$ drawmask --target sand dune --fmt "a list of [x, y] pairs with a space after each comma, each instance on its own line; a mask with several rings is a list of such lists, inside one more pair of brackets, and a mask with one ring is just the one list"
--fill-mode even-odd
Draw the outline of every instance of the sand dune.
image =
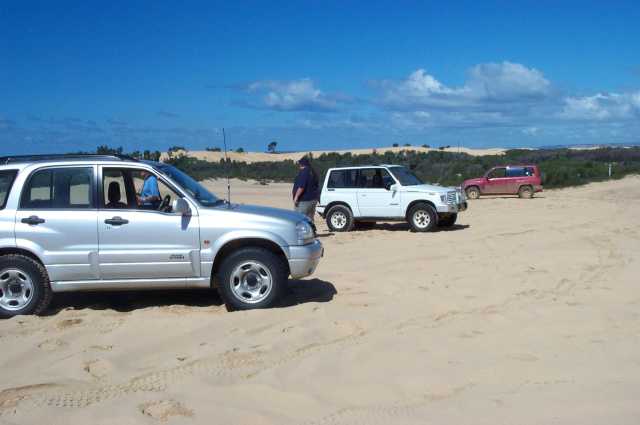
[[[640, 291], [638, 287], [640, 248], [640, 176], [623, 180], [543, 193], [530, 201], [513, 198], [482, 198], [473, 203], [453, 230], [424, 234], [411, 233], [403, 223], [380, 224], [372, 230], [333, 235], [318, 221], [326, 255], [313, 278], [292, 282], [282, 308], [260, 311], [227, 313], [214, 294], [204, 291], [69, 295], [60, 298], [48, 317], [19, 317], [0, 322], [0, 371], [0, 424], [205, 424], [216, 423], [243, 424], [637, 424], [640, 420], [640, 360]], [[289, 207], [289, 185], [233, 182], [234, 201]], [[208, 182], [220, 195], [225, 192], [223, 181]]]
[[[279, 153], [275, 154], [260, 152], [251, 152], [239, 153], [231, 151], [227, 154], [230, 159], [234, 161], [243, 161], [248, 163], [257, 162], [282, 161], [287, 159], [295, 161], [308, 154], [309, 152]], [[327, 153], [338, 153], [342, 154], [350, 152], [354, 155], [370, 154], [375, 150], [378, 154], [383, 154], [388, 151], [393, 152], [412, 150], [419, 152], [440, 151], [437, 149], [432, 149], [420, 147], [387, 147], [383, 148], [377, 148], [328, 151], [310, 151], [314, 158]], [[446, 152], [461, 152], [476, 156], [485, 155], [499, 155], [504, 153], [507, 149], [499, 148], [476, 149], [451, 147], [443, 150]], [[203, 160], [218, 162], [224, 157], [224, 153], [220, 152], [198, 151], [179, 151], [186, 155]], [[166, 154], [163, 154], [162, 159], [167, 158]]]

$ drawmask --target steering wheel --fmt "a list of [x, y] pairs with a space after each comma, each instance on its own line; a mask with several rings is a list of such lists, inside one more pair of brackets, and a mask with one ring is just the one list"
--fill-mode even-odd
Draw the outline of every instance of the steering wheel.
[[170, 204], [171, 200], [171, 196], [168, 194], [167, 194], [162, 201], [158, 209], [160, 211], [166, 212], [170, 212], [171, 207]]

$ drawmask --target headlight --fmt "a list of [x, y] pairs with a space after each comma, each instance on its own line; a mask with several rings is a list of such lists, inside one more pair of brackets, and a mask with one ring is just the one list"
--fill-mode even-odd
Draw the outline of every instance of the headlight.
[[302, 221], [296, 224], [296, 228], [297, 238], [299, 244], [305, 244], [312, 240], [315, 236], [313, 229], [311, 225], [308, 221]]

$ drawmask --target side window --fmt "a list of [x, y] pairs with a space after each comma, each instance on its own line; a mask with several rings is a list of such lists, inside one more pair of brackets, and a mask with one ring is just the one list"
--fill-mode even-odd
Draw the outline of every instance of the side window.
[[488, 175], [488, 178], [501, 178], [506, 176], [506, 169], [504, 168], [495, 168], [497, 169], [493, 169]]
[[521, 177], [525, 176], [525, 169], [522, 167], [511, 167], [507, 169], [507, 177]]
[[167, 212], [171, 212], [171, 202], [180, 196], [170, 188], [155, 175], [144, 170], [134, 169], [106, 168], [103, 171], [103, 195], [102, 206], [107, 209], [134, 209], [153, 210]]
[[0, 210], [4, 209], [6, 205], [7, 199], [17, 172], [16, 170], [0, 170]]
[[30, 177], [22, 194], [20, 206], [26, 209], [86, 209], [94, 207], [93, 194], [93, 168], [88, 167], [44, 169], [36, 172]]
[[524, 170], [524, 175], [529, 177], [534, 176], [534, 172], [533, 168], [529, 167], [525, 167]]
[[356, 180], [357, 170], [335, 170], [331, 172], [331, 173], [327, 184], [328, 188], [356, 188]]
[[381, 189], [385, 188], [385, 183], [393, 180], [389, 174], [385, 169], [379, 168], [372, 168], [368, 169], [364, 169], [360, 170], [358, 181], [358, 188], [370, 188]]

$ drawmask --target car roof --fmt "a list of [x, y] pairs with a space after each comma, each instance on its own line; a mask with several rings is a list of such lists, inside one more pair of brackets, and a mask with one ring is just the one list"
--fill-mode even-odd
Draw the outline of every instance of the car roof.
[[376, 164], [374, 165], [360, 165], [356, 166], [338, 167], [331, 168], [330, 170], [344, 170], [355, 169], [374, 168], [382, 168], [401, 167], [405, 167], [401, 165], [387, 164]]
[[114, 154], [48, 154], [43, 154], [41, 155], [13, 155], [0, 157], [0, 165], [19, 164], [29, 164], [37, 162], [58, 162], [94, 161], [102, 162], [105, 161], [132, 161], [137, 162], [137, 159], [126, 155]]

